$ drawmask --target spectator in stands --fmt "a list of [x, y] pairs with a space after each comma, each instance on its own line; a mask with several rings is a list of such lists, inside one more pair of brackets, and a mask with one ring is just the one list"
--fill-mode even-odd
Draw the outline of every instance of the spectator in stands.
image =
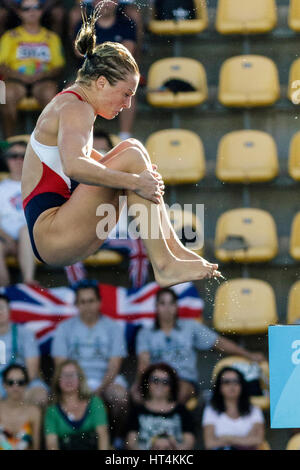
[[157, 315], [153, 327], [151, 328], [144, 327], [138, 332], [136, 342], [136, 351], [138, 358], [137, 377], [135, 382], [132, 387], [132, 396], [135, 401], [141, 400], [137, 385], [143, 372], [149, 364], [163, 361], [172, 366], [178, 373], [180, 380], [179, 400], [184, 404], [191, 398], [199, 393], [199, 382], [197, 366], [197, 350], [203, 351], [214, 348], [225, 353], [235, 355], [242, 356], [254, 361], [260, 361], [264, 360], [263, 354], [249, 351], [239, 346], [232, 341], [220, 336], [208, 327], [197, 321], [177, 318], [178, 312], [177, 297], [175, 292], [169, 288], [163, 288], [158, 291], [156, 298]]
[[150, 366], [144, 371], [140, 383], [142, 400], [140, 405], [133, 405], [128, 422], [127, 448], [131, 450], [148, 450], [152, 449], [167, 450], [189, 450], [194, 449], [195, 444], [194, 427], [192, 417], [190, 413], [182, 404], [178, 403], [178, 388], [179, 386], [177, 374], [171, 367], [163, 363], [158, 363]]
[[46, 437], [46, 449], [51, 450], [109, 450], [109, 435], [108, 431], [106, 410], [103, 402], [99, 397], [90, 395], [86, 385], [84, 373], [76, 361], [66, 360], [59, 365], [54, 376], [52, 389], [54, 402], [46, 411], [44, 428]]
[[[4, 294], [0, 294], [0, 340], [5, 346], [5, 361], [6, 365], [17, 364], [26, 367], [28, 372], [29, 382], [26, 393], [26, 400], [31, 403], [37, 405], [43, 405], [47, 402], [48, 396], [47, 385], [39, 378], [40, 366], [40, 357], [37, 343], [33, 333], [24, 325], [13, 323], [10, 320], [10, 314], [9, 299]], [[6, 366], [0, 363], [0, 398], [6, 396], [6, 390], [3, 384], [4, 377], [2, 375]]]
[[241, 372], [231, 367], [225, 367], [217, 375], [211, 401], [204, 409], [203, 420], [204, 445], [207, 450], [255, 450], [263, 443], [265, 429], [263, 413], [258, 407], [251, 405], [246, 382]]
[[4, 154], [5, 162], [9, 172], [8, 177], [0, 182], [0, 199], [1, 203], [0, 208], [0, 286], [7, 286], [10, 281], [9, 272], [6, 263], [6, 255], [13, 255], [17, 258], [21, 273], [23, 283], [34, 283], [35, 265], [36, 267], [35, 258], [31, 246], [28, 230], [22, 206], [21, 187], [21, 179], [24, 157], [27, 143], [23, 139], [13, 142]]
[[107, 405], [113, 427], [115, 427], [115, 436], [119, 442], [125, 430], [127, 415], [128, 402], [127, 383], [125, 379], [120, 373], [123, 358], [127, 355], [125, 340], [122, 328], [116, 322], [101, 314], [101, 299], [97, 282], [87, 280], [78, 282], [76, 290], [76, 304], [80, 315], [62, 322], [55, 331], [52, 347], [52, 355], [57, 366], [67, 359], [72, 359], [77, 361], [84, 371], [90, 391], [103, 398]]
[[4, 133], [6, 137], [13, 135], [17, 119], [17, 108], [20, 101], [27, 96], [36, 98], [42, 108], [55, 96], [57, 89], [57, 80], [62, 71], [64, 60], [60, 38], [53, 32], [41, 26], [42, 6], [39, 0], [22, 0], [18, 9], [22, 24], [16, 28], [8, 31], [3, 35], [0, 41], [0, 74], [6, 83], [6, 104], [1, 107], [3, 122]]
[[26, 387], [29, 380], [26, 368], [15, 364], [7, 367], [2, 373], [4, 386], [6, 391], [6, 398], [0, 401], [0, 450], [39, 450], [40, 446], [41, 412], [37, 406], [27, 404], [25, 400]]
[[[62, 0], [40, 0], [42, 8], [42, 12], [41, 25], [48, 27], [61, 36], [63, 32], [64, 19], [65, 15], [65, 10]], [[14, 28], [20, 25], [20, 20], [18, 14], [18, 8], [22, 0], [0, 0], [0, 36], [4, 33], [6, 29]]]
[[[93, 4], [94, 5], [103, 3], [101, 14], [96, 23], [96, 29], [97, 45], [107, 41], [118, 42], [122, 44], [134, 55], [136, 51], [136, 25], [130, 18], [122, 13], [118, 8], [119, 4], [119, 0], [108, 2], [105, 0], [95, 0]], [[131, 137], [136, 111], [136, 97], [132, 96], [131, 107], [122, 111], [119, 116], [120, 122], [120, 131], [119, 135], [122, 141]], [[75, 25], [75, 20], [70, 20], [70, 32], [72, 39], [76, 36], [81, 26], [81, 20]]]

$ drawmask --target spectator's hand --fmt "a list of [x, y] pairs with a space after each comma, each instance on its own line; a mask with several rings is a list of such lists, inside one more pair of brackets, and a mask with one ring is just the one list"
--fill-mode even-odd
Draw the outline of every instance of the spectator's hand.
[[249, 353], [249, 359], [254, 362], [261, 362], [266, 361], [266, 359], [264, 355], [260, 352], [252, 352], [254, 353]]
[[139, 389], [138, 385], [135, 381], [131, 387], [130, 391], [132, 398], [133, 399], [135, 403], [140, 403], [142, 402], [142, 398]]
[[177, 450], [177, 444], [176, 442], [176, 447], [174, 447], [174, 443], [170, 440], [175, 438], [167, 437], [161, 437], [156, 439], [151, 449], [152, 450]]
[[172, 447], [171, 446], [171, 450], [180, 450], [180, 445], [174, 437], [175, 436], [169, 436], [169, 438], [168, 439]]

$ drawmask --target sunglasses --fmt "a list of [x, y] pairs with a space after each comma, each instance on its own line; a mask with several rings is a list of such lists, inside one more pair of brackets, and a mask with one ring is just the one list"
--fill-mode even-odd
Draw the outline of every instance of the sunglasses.
[[6, 155], [6, 158], [11, 159], [15, 159], [20, 158], [24, 159], [24, 153], [16, 152], [11, 152]]
[[21, 6], [21, 11], [26, 12], [33, 10], [41, 10], [41, 6], [39, 5], [34, 6], [22, 7]]
[[11, 380], [9, 379], [5, 381], [5, 384], [10, 387], [14, 385], [16, 385], [20, 387], [25, 386], [27, 383], [25, 379], [15, 380]]
[[155, 377], [150, 377], [149, 382], [155, 384], [159, 384], [166, 385], [164, 386], [170, 385], [170, 380], [168, 379], [162, 379], [158, 377], [154, 376]]
[[224, 385], [234, 384], [235, 385], [240, 385], [240, 381], [237, 379], [222, 379], [221, 384]]

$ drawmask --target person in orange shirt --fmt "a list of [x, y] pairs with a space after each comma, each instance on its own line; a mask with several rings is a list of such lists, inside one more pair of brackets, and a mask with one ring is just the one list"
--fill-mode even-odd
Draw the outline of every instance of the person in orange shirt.
[[55, 33], [41, 26], [42, 7], [39, 0], [22, 0], [18, 11], [22, 22], [21, 26], [8, 31], [3, 35], [0, 41], [0, 73], [6, 84], [6, 104], [0, 108], [3, 118], [4, 133], [6, 137], [13, 135], [17, 119], [17, 107], [20, 101], [26, 96], [32, 96], [36, 98], [43, 109], [58, 91], [56, 81], [61, 73], [65, 62], [60, 39]]

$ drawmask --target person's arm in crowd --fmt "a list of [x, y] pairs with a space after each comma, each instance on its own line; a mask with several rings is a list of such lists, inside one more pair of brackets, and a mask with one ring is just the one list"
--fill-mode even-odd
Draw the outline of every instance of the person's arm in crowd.
[[16, 70], [10, 68], [10, 67], [3, 63], [1, 63], [0, 66], [0, 75], [5, 79], [3, 80], [11, 79], [15, 79], [19, 80], [25, 84], [30, 83], [31, 79], [31, 76], [27, 75]]
[[46, 448], [48, 450], [59, 450], [59, 447], [58, 438], [57, 434], [49, 434], [45, 436]]
[[143, 352], [138, 355], [138, 360], [136, 377], [131, 387], [131, 393], [135, 401], [140, 401], [141, 396], [140, 398], [139, 386], [142, 375], [150, 363], [150, 354], [147, 352]]
[[176, 450], [193, 450], [195, 446], [195, 436], [191, 433], [187, 432], [182, 434], [182, 442], [179, 442], [172, 436], [169, 437], [169, 441], [170, 441], [175, 451]]
[[215, 434], [215, 426], [210, 424], [211, 425], [207, 425], [203, 426], [203, 433], [204, 445], [206, 450], [212, 450], [218, 448], [222, 448], [227, 446], [230, 445], [227, 439], [228, 436], [221, 436], [217, 437]]
[[68, 358], [65, 357], [58, 356], [53, 358], [54, 359], [54, 363], [56, 368]]
[[37, 355], [36, 357], [31, 357], [26, 359], [26, 366], [28, 373], [30, 381], [34, 380], [34, 379], [39, 377], [40, 373], [40, 359]]
[[130, 53], [134, 56], [136, 48], [136, 43], [134, 41], [130, 40], [125, 40], [121, 43], [129, 50]]
[[118, 374], [121, 368], [123, 358], [121, 357], [111, 357], [109, 361], [107, 371], [102, 381], [101, 386], [97, 389], [97, 393], [100, 395], [114, 380], [115, 378]]
[[228, 339], [222, 336], [218, 336], [218, 338], [215, 344], [214, 348], [220, 351], [230, 355], [234, 355], [241, 356], [251, 361], [257, 362], [261, 362], [265, 360], [265, 358], [263, 354], [259, 352], [252, 352], [236, 344], [235, 342]]
[[127, 444], [127, 449], [130, 450], [139, 450], [138, 439], [138, 432], [136, 431], [130, 431], [127, 436], [126, 440]]
[[110, 443], [108, 430], [106, 425], [101, 425], [103, 426], [98, 426], [97, 425], [96, 430], [98, 437], [98, 450], [109, 450], [110, 448]]
[[0, 240], [3, 240], [6, 246], [6, 247], [9, 251], [13, 251], [16, 249], [17, 245], [15, 240], [8, 234], [3, 230], [0, 227]]
[[249, 447], [253, 447], [257, 448], [263, 441], [265, 432], [264, 425], [263, 423], [255, 423], [252, 428], [248, 435], [244, 436], [226, 436], [226, 439], [228, 443], [228, 445], [234, 446]]
[[39, 450], [40, 448], [41, 425], [41, 412], [39, 408], [35, 406], [34, 406], [30, 412], [32, 428], [33, 448], [33, 450]]

